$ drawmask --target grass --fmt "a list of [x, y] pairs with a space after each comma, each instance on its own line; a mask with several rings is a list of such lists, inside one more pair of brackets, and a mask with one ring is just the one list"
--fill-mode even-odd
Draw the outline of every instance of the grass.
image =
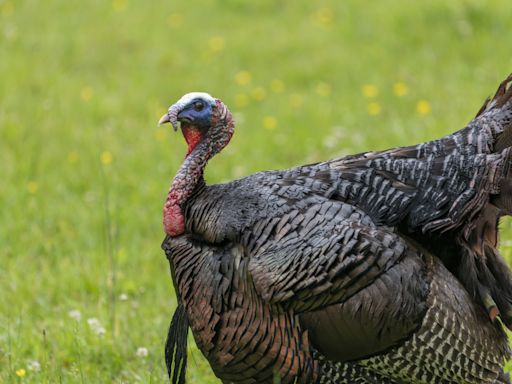
[[[265, 169], [282, 168], [356, 152], [410, 144], [439, 137], [463, 126], [475, 114], [484, 99], [512, 69], [510, 49], [512, 6], [509, 1], [368, 1], [282, 1], [200, 0], [192, 2], [148, 2], [123, 0], [78, 2], [21, 0], [0, 0], [0, 263], [0, 382], [27, 383], [163, 382], [165, 375], [163, 344], [175, 301], [167, 263], [159, 247], [163, 237], [160, 210], [169, 184], [186, 151], [183, 139], [155, 123], [168, 106], [186, 92], [201, 89], [223, 99], [237, 115], [237, 132], [231, 145], [210, 163], [206, 180], [218, 183]], [[218, 383], [199, 352], [190, 346], [189, 383]], [[512, 237], [511, 225], [503, 223], [502, 252], [509, 257]], [[41, 370], [30, 370], [36, 360]]]

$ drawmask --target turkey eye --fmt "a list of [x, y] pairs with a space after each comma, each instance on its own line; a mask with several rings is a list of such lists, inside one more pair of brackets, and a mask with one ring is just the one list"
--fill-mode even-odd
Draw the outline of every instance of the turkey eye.
[[204, 104], [200, 101], [196, 101], [198, 102], [195, 102], [193, 106], [196, 111], [202, 111], [204, 107]]

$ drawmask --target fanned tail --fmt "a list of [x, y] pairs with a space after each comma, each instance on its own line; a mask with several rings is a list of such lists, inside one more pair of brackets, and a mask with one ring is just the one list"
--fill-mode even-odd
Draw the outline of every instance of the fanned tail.
[[168, 331], [168, 335], [165, 346], [165, 360], [169, 377], [172, 384], [186, 384], [186, 378], [187, 352], [188, 320], [183, 302], [179, 301], [178, 306], [174, 314]]
[[498, 225], [501, 215], [512, 215], [512, 74], [499, 85], [494, 97], [487, 99], [475, 118], [464, 128], [450, 135], [418, 145], [375, 152], [369, 152], [334, 160], [328, 163], [335, 175], [324, 175], [324, 179], [337, 180], [335, 198], [351, 203], [368, 213], [376, 223], [398, 227], [435, 252], [461, 281], [476, 301], [482, 304], [492, 320], [499, 316], [507, 326], [512, 329], [512, 273], [496, 249], [498, 245]]

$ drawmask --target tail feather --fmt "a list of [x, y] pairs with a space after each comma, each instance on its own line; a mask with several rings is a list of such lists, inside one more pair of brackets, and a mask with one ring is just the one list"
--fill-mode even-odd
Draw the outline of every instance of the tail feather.
[[507, 87], [512, 80], [512, 74], [510, 74], [500, 85], [493, 99], [495, 102], [496, 107], [499, 108], [503, 107], [512, 97], [512, 87]]
[[169, 328], [168, 335], [165, 347], [165, 360], [168, 372], [168, 374], [172, 384], [186, 384], [187, 348], [188, 320], [184, 305], [180, 301], [174, 315]]
[[483, 114], [488, 108], [489, 104], [491, 100], [490, 96], [488, 96], [485, 100], [482, 106], [479, 110], [475, 116], [475, 118], [476, 118]]
[[488, 97], [485, 101], [483, 105], [475, 117], [481, 116], [484, 112], [494, 108], [502, 108], [512, 97], [512, 89], [509, 85], [512, 81], [512, 73], [506, 79], [501, 82], [492, 98]]
[[493, 152], [498, 153], [504, 149], [512, 146], [512, 73], [505, 80], [500, 83], [497, 90], [492, 99], [488, 97], [478, 112], [475, 118], [487, 114], [492, 115], [493, 120], [497, 122], [500, 127], [498, 131], [502, 131], [497, 136], [494, 143]]
[[[497, 183], [498, 188], [489, 195], [489, 201], [483, 208], [481, 218], [477, 220], [472, 230], [476, 236], [467, 238], [472, 251], [463, 258], [462, 267], [459, 275], [467, 287], [472, 287], [477, 293], [493, 321], [498, 314], [507, 327], [512, 329], [512, 273], [496, 248], [498, 240], [498, 222], [501, 215], [512, 215], [512, 158], [509, 153], [512, 146], [512, 73], [500, 84], [492, 99], [488, 97], [477, 114], [482, 128], [491, 127], [492, 134], [491, 152], [503, 156], [504, 171]], [[478, 279], [474, 280], [469, 270], [474, 270]], [[482, 222], [484, 226], [480, 229]]]
[[[329, 166], [334, 173], [327, 176], [337, 181], [336, 193], [330, 197], [348, 202], [367, 212], [377, 224], [397, 226], [429, 249], [433, 249], [450, 269], [464, 284], [475, 300], [485, 308], [493, 321], [498, 315], [508, 327], [512, 329], [512, 273], [497, 251], [499, 218], [504, 215], [512, 215], [512, 73], [499, 86], [494, 96], [487, 99], [475, 118], [464, 128], [450, 135], [414, 146], [364, 153], [330, 161]], [[454, 247], [450, 253], [444, 250], [446, 243]], [[439, 244], [431, 239], [442, 239]]]

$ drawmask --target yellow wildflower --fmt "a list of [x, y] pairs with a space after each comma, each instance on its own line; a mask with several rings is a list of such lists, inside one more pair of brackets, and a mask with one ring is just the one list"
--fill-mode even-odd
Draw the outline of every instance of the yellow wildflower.
[[365, 84], [361, 89], [363, 96], [367, 98], [373, 98], [377, 96], [378, 94], [378, 89], [375, 85], [371, 84]]
[[330, 84], [323, 82], [321, 82], [317, 84], [316, 89], [316, 93], [323, 97], [326, 97], [330, 95], [331, 93], [332, 88]]
[[332, 9], [328, 8], [319, 8], [313, 15], [313, 20], [318, 24], [324, 26], [330, 25], [332, 23], [333, 19], [333, 13]]
[[298, 94], [292, 94], [291, 96], [290, 94], [289, 100], [290, 106], [294, 108], [298, 108], [302, 106], [304, 101], [304, 97], [302, 95]]
[[114, 11], [119, 12], [125, 10], [128, 4], [128, 1], [126, 0], [112, 0], [112, 7]]
[[246, 94], [243, 93], [235, 95], [235, 105], [240, 108], [245, 107], [249, 104], [249, 98]]
[[276, 93], [280, 93], [284, 91], [285, 87], [283, 82], [282, 81], [278, 79], [275, 79], [271, 81], [270, 86], [271, 90]]
[[22, 368], [15, 371], [15, 372], [18, 377], [24, 377], [26, 374], [26, 370]]
[[108, 165], [112, 163], [113, 159], [112, 153], [108, 151], [103, 151], [100, 157], [101, 161], [104, 165]]
[[266, 92], [264, 88], [262, 87], [256, 87], [251, 91], [251, 95], [254, 99], [258, 101], [262, 101], [266, 96]]
[[174, 13], [170, 15], [167, 20], [167, 23], [171, 28], [176, 29], [180, 28], [183, 24], [184, 22], [184, 18], [181, 14], [177, 13]]
[[396, 82], [393, 86], [393, 92], [396, 96], [400, 97], [405, 96], [408, 92], [408, 88], [406, 84], [402, 82]]
[[67, 159], [70, 164], [75, 164], [79, 159], [79, 154], [77, 152], [73, 151], [68, 153]]
[[213, 36], [209, 41], [209, 47], [212, 52], [218, 52], [222, 51], [225, 47], [225, 41], [223, 37], [219, 36]]
[[268, 130], [272, 130], [276, 128], [277, 124], [277, 121], [275, 117], [271, 116], [265, 116], [263, 119], [263, 127]]
[[31, 194], [35, 194], [38, 190], [38, 183], [35, 181], [29, 181], [27, 184], [27, 191]]
[[14, 8], [13, 4], [9, 1], [8, 1], [4, 3], [1, 9], [1, 12], [3, 16], [8, 16], [12, 14], [14, 10]]
[[94, 91], [92, 87], [88, 86], [86, 86], [81, 89], [80, 96], [81, 97], [83, 101], [87, 102], [91, 100], [94, 95]]
[[367, 110], [369, 115], [374, 116], [375, 116], [381, 113], [381, 107], [379, 103], [375, 102], [372, 102], [367, 105]]
[[425, 115], [429, 114], [431, 110], [431, 106], [429, 102], [426, 100], [422, 99], [417, 102], [416, 107], [417, 112], [421, 115]]
[[243, 70], [235, 74], [235, 82], [239, 85], [247, 85], [251, 83], [252, 77], [251, 73], [249, 71]]

